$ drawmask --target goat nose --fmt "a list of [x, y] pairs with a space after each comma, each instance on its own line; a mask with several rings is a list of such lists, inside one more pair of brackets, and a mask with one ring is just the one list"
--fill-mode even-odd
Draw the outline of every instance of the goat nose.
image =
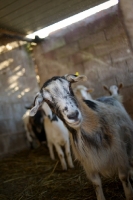
[[68, 119], [77, 119], [77, 118], [79, 114], [78, 110], [76, 110], [76, 111], [72, 113], [69, 115], [67, 115]]

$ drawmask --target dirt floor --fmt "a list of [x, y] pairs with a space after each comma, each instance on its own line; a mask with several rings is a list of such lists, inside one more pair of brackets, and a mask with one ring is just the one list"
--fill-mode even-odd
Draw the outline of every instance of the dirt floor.
[[[51, 161], [50, 156], [49, 158], [48, 150], [46, 146], [42, 146], [35, 150], [26, 150], [9, 157], [5, 158], [0, 161], [0, 200], [96, 200], [95, 192], [91, 183], [87, 179], [82, 169], [79, 164], [75, 161], [75, 169], [69, 169], [65, 172], [62, 171], [58, 157], [56, 161]], [[122, 186], [120, 181], [116, 178], [112, 180], [103, 180], [103, 187], [106, 199], [109, 200], [124, 200], [124, 194]]]

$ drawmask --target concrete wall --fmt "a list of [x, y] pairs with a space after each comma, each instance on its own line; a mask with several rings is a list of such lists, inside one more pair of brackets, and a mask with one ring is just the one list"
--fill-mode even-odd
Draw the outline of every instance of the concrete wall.
[[38, 90], [38, 86], [35, 74], [34, 65], [30, 56], [27, 52], [24, 46], [20, 46], [15, 42], [5, 45], [1, 45], [0, 48], [0, 155], [2, 155], [20, 150], [27, 147], [26, 144], [26, 140], [22, 121], [22, 117], [25, 111], [24, 106], [30, 104], [33, 100], [33, 96]]
[[80, 22], [73, 24], [66, 28], [60, 30], [53, 33], [42, 43], [37, 46], [34, 50], [35, 61], [38, 68], [38, 72], [40, 77], [40, 86], [49, 78], [55, 75], [63, 75], [67, 73], [74, 73], [77, 71], [81, 74], [86, 74], [88, 78], [88, 82], [83, 84], [95, 88], [93, 95], [94, 98], [107, 94], [103, 89], [103, 85], [105, 84], [108, 86], [115, 84], [123, 83], [124, 87], [121, 91], [121, 93], [124, 97], [125, 105], [128, 111], [132, 116], [133, 112], [133, 57], [129, 46], [127, 37], [119, 15], [118, 9], [117, 5], [106, 10], [100, 12]]

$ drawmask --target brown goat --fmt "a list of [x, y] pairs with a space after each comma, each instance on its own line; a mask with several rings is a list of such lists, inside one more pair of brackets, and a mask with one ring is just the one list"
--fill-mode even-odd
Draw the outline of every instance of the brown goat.
[[55, 114], [61, 119], [69, 130], [71, 134], [71, 142], [73, 151], [75, 155], [76, 159], [80, 161], [88, 177], [92, 182], [94, 186], [97, 196], [97, 200], [106, 200], [103, 193], [101, 180], [100, 175], [106, 177], [118, 174], [123, 186], [125, 194], [127, 200], [133, 200], [133, 192], [132, 187], [129, 180], [130, 171], [133, 165], [132, 154], [133, 156], [133, 125], [132, 121], [123, 106], [118, 100], [118, 95], [115, 95], [108, 97], [106, 102], [106, 96], [102, 101], [92, 100], [77, 101], [76, 97], [75, 97], [71, 87], [72, 83], [82, 80], [86, 80], [85, 76], [66, 75], [61, 77], [54, 77], [49, 80], [45, 82], [41, 90], [37, 95], [35, 99], [35, 106], [31, 109], [30, 115], [33, 116], [44, 101], [46, 101]]

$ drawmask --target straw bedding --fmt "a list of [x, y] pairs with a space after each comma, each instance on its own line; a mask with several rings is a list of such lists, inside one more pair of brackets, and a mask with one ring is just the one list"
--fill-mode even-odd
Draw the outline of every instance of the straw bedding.
[[[57, 156], [55, 161], [52, 161], [49, 156], [48, 150], [46, 146], [42, 144], [42, 146], [35, 150], [26, 150], [0, 160], [0, 200], [96, 200], [95, 193], [92, 184], [88, 181], [82, 168], [77, 162], [74, 162], [76, 168], [72, 169], [69, 169], [65, 172], [62, 171], [60, 163]], [[122, 186], [120, 181], [116, 177], [112, 180], [103, 180], [103, 186], [104, 192], [107, 200], [124, 200], [124, 194]]]

